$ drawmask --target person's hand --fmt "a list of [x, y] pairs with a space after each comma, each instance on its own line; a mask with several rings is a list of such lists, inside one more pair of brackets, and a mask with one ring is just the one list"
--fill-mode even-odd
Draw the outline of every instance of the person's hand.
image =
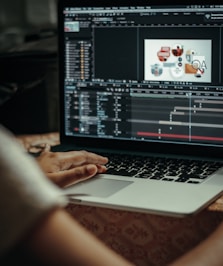
[[50, 152], [50, 146], [46, 144], [46, 146], [39, 156], [36, 159], [39, 165], [46, 175], [51, 180], [59, 186], [62, 187], [77, 183], [84, 180], [88, 179], [99, 173], [104, 173], [106, 170], [105, 164], [109, 161], [107, 158], [90, 152], [84, 151], [55, 152]]

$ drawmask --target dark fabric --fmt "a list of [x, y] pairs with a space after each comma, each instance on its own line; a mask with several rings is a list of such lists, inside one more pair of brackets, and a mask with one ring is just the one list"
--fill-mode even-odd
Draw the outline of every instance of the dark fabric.
[[22, 247], [16, 247], [5, 255], [1, 257], [0, 258], [0, 265], [3, 266], [44, 266], [44, 264], [38, 260], [35, 256]]

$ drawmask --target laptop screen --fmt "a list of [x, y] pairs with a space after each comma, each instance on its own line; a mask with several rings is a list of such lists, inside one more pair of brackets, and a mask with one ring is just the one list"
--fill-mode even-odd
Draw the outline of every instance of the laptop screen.
[[65, 136], [87, 137], [117, 140], [127, 140], [152, 143], [169, 143], [190, 145], [223, 147], [223, 5], [215, 4], [200, 4], [168, 5], [165, 0], [163, 5], [157, 4], [153, 5], [151, 1], [97, 1], [85, 1], [81, 0], [76, 7], [76, 1], [66, 1], [59, 16], [59, 26], [63, 32], [60, 42], [60, 65], [63, 106], [63, 129]]

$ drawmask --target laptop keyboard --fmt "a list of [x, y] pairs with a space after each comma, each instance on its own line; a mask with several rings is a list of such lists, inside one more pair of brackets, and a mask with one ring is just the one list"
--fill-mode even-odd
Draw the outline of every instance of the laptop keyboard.
[[109, 158], [109, 163], [106, 165], [108, 169], [107, 174], [126, 176], [136, 178], [140, 178], [158, 180], [177, 182], [183, 182], [197, 184], [201, 183], [203, 181], [210, 175], [216, 171], [221, 167], [223, 167], [223, 162], [198, 161], [194, 160], [178, 159], [165, 158], [153, 157], [147, 157], [118, 154], [102, 154]]

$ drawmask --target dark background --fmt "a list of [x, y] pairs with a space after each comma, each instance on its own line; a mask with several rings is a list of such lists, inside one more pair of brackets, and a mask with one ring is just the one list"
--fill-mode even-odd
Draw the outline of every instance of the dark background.
[[58, 76], [57, 39], [57, 25], [56, 0], [0, 0], [0, 97], [1, 101], [0, 114], [0, 122], [16, 134], [39, 133], [57, 131], [59, 127], [58, 83]]

